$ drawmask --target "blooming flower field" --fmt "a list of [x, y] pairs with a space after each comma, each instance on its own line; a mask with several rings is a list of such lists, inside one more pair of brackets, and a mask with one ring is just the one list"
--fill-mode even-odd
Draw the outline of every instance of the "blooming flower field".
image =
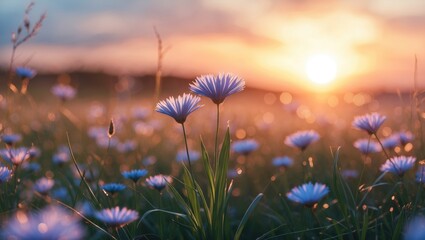
[[46, 75], [26, 66], [16, 66], [13, 62], [16, 48], [36, 34], [44, 19], [44, 14], [34, 26], [24, 21], [27, 35], [22, 38], [22, 28], [12, 37], [13, 51], [10, 69], [0, 76], [0, 239], [278, 239], [425, 239], [425, 207], [424, 178], [425, 170], [423, 93], [371, 93], [353, 92], [316, 94], [258, 90], [247, 86], [243, 77], [232, 73], [210, 73], [188, 80], [169, 77], [163, 79], [162, 88], [149, 77], [141, 78], [78, 73]]

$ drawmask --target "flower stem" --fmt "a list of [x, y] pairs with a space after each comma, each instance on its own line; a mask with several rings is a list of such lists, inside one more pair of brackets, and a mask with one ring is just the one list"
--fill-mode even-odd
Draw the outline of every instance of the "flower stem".
[[220, 109], [219, 104], [216, 104], [217, 113], [216, 116], [217, 116], [216, 121], [216, 125], [215, 140], [214, 157], [213, 165], [212, 167], [214, 170], [215, 164], [217, 164], [218, 158], [218, 141], [219, 127]]
[[183, 132], [185, 145], [187, 157], [188, 160], [189, 170], [192, 176], [192, 170], [190, 157], [188, 145], [187, 141], [187, 137], [185, 128], [184, 123], [180, 124], [182, 125]]

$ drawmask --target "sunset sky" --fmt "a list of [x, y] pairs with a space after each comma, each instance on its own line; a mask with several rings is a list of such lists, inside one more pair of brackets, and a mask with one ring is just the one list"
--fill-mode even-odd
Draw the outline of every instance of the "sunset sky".
[[[58, 0], [37, 0], [29, 18], [33, 24], [43, 12], [48, 13], [43, 27], [36, 37], [18, 49], [16, 63], [28, 65], [40, 71], [59, 72], [75, 70], [101, 70], [116, 74], [141, 74], [152, 73], [156, 68], [157, 46], [153, 25], [157, 28], [163, 39], [164, 46], [169, 48], [163, 62], [164, 74], [191, 78], [203, 74], [225, 72], [231, 72], [242, 76], [250, 86], [276, 90], [294, 89], [342, 89], [357, 90], [382, 88], [390, 91], [410, 89], [413, 85], [414, 57], [418, 56], [418, 73], [420, 86], [425, 87], [425, 0], [392, 1], [388, 0], [297, 0], [232, 0], [167, 0], [125, 0], [121, 1], [103, 0], [76, 0], [72, 1]], [[0, 0], [0, 66], [7, 67], [11, 51], [10, 36], [22, 21], [27, 1]], [[310, 58], [321, 54], [331, 59], [336, 65], [335, 81], [322, 85], [311, 82], [305, 67]]]

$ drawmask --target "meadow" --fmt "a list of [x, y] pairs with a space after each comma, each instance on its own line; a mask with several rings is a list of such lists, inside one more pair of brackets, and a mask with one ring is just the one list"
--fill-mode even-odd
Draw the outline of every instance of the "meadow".
[[[32, 3], [25, 9], [25, 17], [11, 37], [12, 49], [10, 63], [0, 74], [0, 239], [259, 239], [425, 239], [424, 184], [425, 169], [423, 92], [415, 88], [408, 92], [349, 92], [269, 91], [247, 87], [243, 77], [228, 73], [212, 73], [187, 79], [161, 75], [161, 63], [164, 51], [159, 33], [154, 29], [158, 42], [158, 67], [156, 76], [118, 76], [101, 73], [76, 72], [47, 74], [17, 63], [15, 54], [19, 46], [33, 38], [41, 28], [45, 13], [32, 25], [28, 17]], [[418, 83], [416, 61], [413, 87]], [[313, 61], [313, 74], [318, 68]]]
[[[134, 78], [82, 73], [54, 75], [37, 75], [32, 79], [25, 94], [4, 90], [1, 94], [1, 115], [2, 163], [11, 173], [2, 169], [1, 194], [1, 225], [3, 237], [7, 239], [31, 239], [35, 236], [54, 236], [39, 239], [268, 239], [421, 239], [423, 232], [418, 226], [423, 226], [422, 158], [423, 154], [422, 111], [418, 94], [402, 93], [344, 93], [340, 94], [273, 92], [248, 88], [227, 98], [220, 105], [218, 140], [224, 162], [215, 161], [216, 105], [204, 96], [199, 104], [205, 105], [190, 114], [184, 122], [187, 145], [180, 125], [172, 118], [156, 111], [153, 77]], [[305, 203], [289, 200], [288, 195], [294, 188], [308, 182], [325, 184], [328, 192], [312, 202]], [[353, 127], [355, 117], [375, 112], [387, 117], [375, 134]], [[188, 91], [190, 80], [165, 77], [159, 101]], [[403, 175], [380, 170], [387, 158], [397, 156], [414, 156], [416, 161], [407, 167], [402, 164]], [[287, 137], [302, 130], [314, 130], [319, 137], [317, 141], [312, 141], [303, 149], [287, 142]], [[131, 218], [131, 213], [119, 213], [122, 223], [112, 223], [99, 216], [99, 211], [116, 206], [133, 210], [136, 215]], [[56, 85], [73, 87], [75, 94], [68, 98], [53, 91]], [[160, 174], [169, 176], [163, 186], [151, 185], [148, 178]], [[123, 172], [140, 169], [140, 175], [133, 179]], [[359, 139], [366, 139], [366, 146], [360, 147], [354, 144]], [[15, 164], [9, 158], [20, 158], [24, 161]], [[187, 154], [192, 159], [189, 169]], [[385, 145], [384, 152], [377, 140]], [[224, 196], [218, 197], [220, 190]], [[214, 204], [226, 204], [218, 207]]]

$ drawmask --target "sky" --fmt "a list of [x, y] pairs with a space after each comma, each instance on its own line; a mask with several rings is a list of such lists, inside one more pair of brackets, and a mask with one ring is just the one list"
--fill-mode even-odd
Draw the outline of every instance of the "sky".
[[[244, 78], [249, 86], [272, 90], [301, 89], [384, 90], [390, 91], [412, 89], [415, 60], [417, 56], [419, 86], [425, 86], [425, 1], [421, 0], [259, 0], [122, 0], [72, 0], [38, 0], [28, 16], [32, 24], [45, 12], [47, 17], [36, 37], [21, 45], [17, 51], [15, 63], [32, 67], [42, 72], [67, 72], [75, 70], [102, 71], [119, 75], [136, 75], [154, 73], [157, 63], [157, 41], [153, 27], [157, 29], [167, 50], [163, 59], [163, 74], [191, 78], [201, 75], [231, 72]], [[12, 46], [10, 36], [22, 22], [28, 1], [0, 0], [0, 66], [6, 68], [9, 64]], [[334, 60], [336, 67], [335, 80], [328, 84], [322, 85], [311, 82], [304, 67], [310, 58], [317, 55], [325, 55]]]

